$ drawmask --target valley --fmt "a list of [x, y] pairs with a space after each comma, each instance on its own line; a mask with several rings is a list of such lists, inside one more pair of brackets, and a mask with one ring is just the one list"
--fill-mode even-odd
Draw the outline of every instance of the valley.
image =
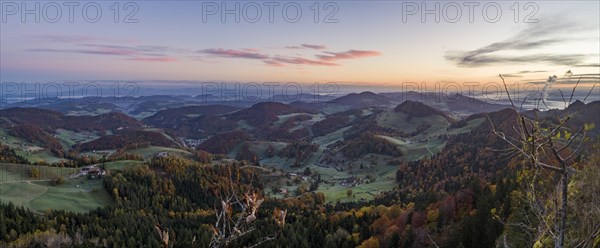
[[[441, 151], [445, 144], [445, 136], [467, 132], [483, 122], [482, 118], [469, 121], [465, 126], [458, 128], [449, 128], [455, 120], [444, 113], [420, 103], [410, 101], [400, 104], [381, 95], [366, 92], [346, 96], [326, 102], [323, 112], [294, 107], [280, 103], [259, 103], [247, 109], [236, 105], [190, 105], [181, 108], [175, 97], [167, 98], [172, 102], [159, 105], [162, 109], [155, 112], [140, 120], [128, 119], [120, 123], [132, 123], [125, 126], [99, 126], [95, 129], [74, 127], [68, 119], [79, 115], [68, 109], [58, 109], [66, 112], [63, 118], [59, 112], [48, 112], [67, 122], [55, 124], [42, 120], [27, 120], [41, 127], [48, 127], [43, 131], [57, 139], [61, 146], [63, 154], [75, 151], [88, 160], [98, 161], [112, 157], [115, 162], [104, 162], [106, 168], [124, 170], [124, 165], [141, 164], [160, 154], [166, 154], [193, 158], [194, 150], [215, 135], [236, 131], [248, 133], [248, 137], [220, 150], [225, 158], [245, 160], [249, 163], [299, 176], [279, 178], [266, 185], [266, 192], [276, 197], [290, 196], [309, 189], [311, 184], [318, 184], [316, 191], [324, 193], [326, 201], [332, 203], [372, 200], [378, 193], [392, 189], [395, 185], [395, 171], [399, 163], [427, 158]], [[17, 137], [11, 130], [11, 124], [18, 124], [20, 120], [8, 114], [0, 133], [4, 143], [16, 150], [17, 154], [35, 164], [67, 164], [73, 159], [58, 156], [31, 137]], [[402, 157], [367, 152], [349, 158], [342, 153], [348, 139], [357, 139], [351, 133], [369, 131], [372, 129], [385, 131], [372, 137], [396, 147], [402, 153]], [[299, 155], [302, 149], [283, 155], [278, 153], [286, 146], [293, 145], [293, 141], [298, 139], [313, 144], [318, 147], [307, 154]], [[136, 132], [149, 132], [138, 138], [131, 135]], [[151, 141], [147, 141], [154, 132], [160, 134]], [[119, 140], [117, 136], [125, 136], [128, 143]], [[126, 160], [128, 155], [140, 161]], [[354, 192], [351, 196], [346, 195], [349, 189]], [[311, 175], [304, 175], [307, 169], [311, 171]], [[331, 111], [335, 108], [348, 111]], [[143, 106], [142, 102], [131, 106]], [[354, 146], [361, 147], [359, 140]], [[324, 126], [333, 124], [332, 129]], [[211, 152], [216, 151], [213, 143]], [[60, 105], [53, 103], [53, 109]], [[100, 115], [111, 116], [109, 112]], [[161, 141], [159, 136], [164, 136], [165, 140]], [[92, 118], [84, 114], [82, 118]], [[45, 176], [48, 180], [53, 176]]]
[[[124, 205], [122, 193], [108, 185], [118, 184], [125, 174], [150, 173], [170, 182], [172, 177], [186, 177], [179, 171], [199, 166], [203, 168], [229, 168], [234, 165], [252, 171], [252, 177], [260, 181], [261, 192], [272, 201], [290, 201], [316, 197], [329, 206], [352, 206], [384, 201], [405, 201], [418, 201], [432, 192], [450, 192], [473, 176], [492, 181], [498, 174], [507, 173], [500, 165], [513, 162], [504, 158], [496, 160], [486, 147], [503, 147], [490, 139], [490, 122], [504, 128], [512, 117], [509, 109], [484, 113], [468, 106], [468, 101], [463, 98], [460, 112], [449, 111], [454, 103], [437, 102], [429, 105], [424, 102], [409, 100], [398, 102], [388, 95], [366, 92], [345, 96], [322, 103], [299, 103], [263, 102], [245, 106], [235, 103], [205, 103], [197, 105], [189, 102], [182, 107], [175, 96], [168, 98], [168, 102], [144, 110], [143, 115], [134, 114], [143, 102], [96, 115], [85, 112], [58, 112], [38, 106], [32, 107], [22, 106], [3, 109], [0, 124], [4, 163], [0, 163], [0, 200], [42, 215], [56, 210], [83, 214]], [[600, 121], [589, 116], [590, 111], [600, 110], [599, 101], [586, 104], [577, 104], [565, 110], [573, 115], [573, 124], [600, 125]], [[106, 172], [97, 177], [77, 176], [83, 168], [94, 167]], [[549, 119], [560, 112], [547, 112], [544, 117]], [[401, 203], [403, 207], [411, 209], [412, 205]], [[472, 99], [473, 104], [482, 105], [478, 100]], [[476, 151], [476, 157], [471, 156], [470, 150]]]

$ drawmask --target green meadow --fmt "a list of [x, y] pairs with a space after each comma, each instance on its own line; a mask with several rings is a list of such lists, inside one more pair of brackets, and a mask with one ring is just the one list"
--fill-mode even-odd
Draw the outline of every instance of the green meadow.
[[11, 202], [16, 205], [31, 209], [39, 213], [43, 213], [49, 209], [62, 210], [81, 213], [90, 211], [97, 208], [113, 204], [112, 199], [108, 192], [103, 187], [102, 180], [89, 180], [84, 178], [66, 180], [64, 184], [58, 185], [54, 185], [49, 181], [26, 181], [20, 182], [0, 183], [0, 201], [5, 202]]

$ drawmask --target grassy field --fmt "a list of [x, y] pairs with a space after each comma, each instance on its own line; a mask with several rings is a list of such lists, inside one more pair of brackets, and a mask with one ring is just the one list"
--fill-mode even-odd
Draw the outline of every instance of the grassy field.
[[51, 163], [57, 162], [61, 160], [66, 160], [57, 157], [46, 149], [37, 146], [20, 138], [10, 135], [6, 129], [0, 129], [0, 142], [14, 149], [17, 154], [25, 158], [31, 162], [36, 163], [44, 162]]
[[[349, 201], [356, 201], [361, 199], [370, 200], [379, 192], [391, 189], [396, 185], [394, 181], [397, 168], [396, 166], [390, 166], [385, 163], [390, 157], [372, 154], [368, 154], [361, 159], [351, 162], [354, 165], [352, 170], [339, 171], [333, 168], [320, 166], [315, 165], [317, 156], [322, 152], [323, 147], [320, 147], [320, 151], [315, 152], [314, 156], [307, 160], [304, 166], [297, 168], [290, 167], [291, 161], [283, 158], [275, 157], [261, 164], [269, 169], [272, 165], [287, 172], [292, 172], [301, 175], [306, 168], [310, 168], [311, 172], [319, 174], [324, 182], [320, 184], [317, 192], [321, 192], [325, 194], [325, 201], [332, 203], [338, 201], [344, 202]], [[289, 179], [283, 176], [271, 177], [267, 180], [267, 190], [272, 186], [286, 189], [292, 197], [298, 186], [309, 183], [302, 180]], [[363, 182], [355, 186], [343, 186], [341, 181], [351, 177], [363, 179]], [[349, 197], [346, 195], [349, 188], [353, 191], [353, 196]], [[280, 194], [270, 195], [277, 197], [284, 197]], [[363, 169], [360, 168], [360, 164], [363, 164]], [[269, 189], [266, 193], [272, 193]], [[366, 180], [368, 176], [371, 180]]]
[[0, 142], [1, 142], [6, 145], [8, 145], [12, 147], [18, 147], [20, 144], [25, 143], [29, 143], [23, 140], [24, 139], [18, 138], [13, 136], [8, 133], [8, 130], [0, 128], [0, 138], [1, 138]]
[[29, 152], [21, 150], [15, 150], [17, 154], [23, 157], [29, 161], [33, 163], [40, 163], [44, 162], [49, 163], [54, 163], [58, 162], [62, 160], [68, 160], [66, 159], [57, 157], [49, 151], [45, 149], [33, 152]]
[[253, 141], [255, 142], [250, 142], [251, 148], [251, 150], [255, 152], [258, 156], [258, 157], [264, 159], [262, 160], [268, 161], [267, 157], [266, 152], [269, 146], [273, 146], [275, 149], [275, 151], [278, 151], [287, 145], [289, 143], [283, 142], [277, 142], [257, 141]]
[[[395, 173], [397, 168], [395, 166], [379, 165], [360, 170], [356, 169], [351, 173], [348, 171], [338, 171], [329, 167], [323, 167], [313, 165], [309, 166], [312, 173], [318, 173], [325, 182], [321, 183], [316, 191], [324, 193], [326, 202], [333, 203], [337, 201], [346, 202], [353, 201], [357, 201], [361, 199], [370, 200], [376, 195], [381, 192], [391, 189], [395, 186]], [[295, 182], [296, 180], [287, 178], [283, 176], [269, 178], [265, 191], [275, 197], [283, 197], [283, 194], [272, 194], [271, 186], [277, 186], [278, 188], [285, 189], [289, 192], [289, 196], [293, 196], [295, 191], [300, 185], [309, 183], [302, 180]], [[348, 178], [352, 176], [365, 179], [367, 175], [372, 176], [370, 182], [366, 183], [366, 181], [355, 186], [345, 186], [341, 184], [341, 180]], [[292, 171], [299, 175], [306, 167], [300, 168], [284, 168], [285, 171]], [[352, 190], [353, 196], [347, 197], [347, 190]]]
[[135, 149], [127, 151], [129, 153], [135, 154], [139, 154], [145, 159], [153, 158], [152, 157], [160, 152], [169, 152], [174, 154], [178, 154], [183, 156], [187, 156], [191, 155], [191, 153], [187, 151], [179, 149], [174, 148], [162, 147], [154, 146], [150, 146], [150, 147]]
[[83, 213], [101, 207], [108, 205], [113, 204], [112, 199], [102, 184], [102, 180], [90, 180], [83, 178], [66, 180], [65, 184], [55, 186], [48, 182], [34, 181], [7, 183], [0, 183], [0, 201], [7, 202], [11, 202], [18, 206], [22, 206], [41, 213], [49, 209], [55, 209]]
[[99, 136], [92, 132], [85, 131], [79, 132], [77, 132], [69, 130], [61, 129], [57, 129], [56, 131], [57, 135], [56, 137], [60, 140], [63, 147], [66, 150], [70, 149], [72, 146], [78, 143], [85, 143], [93, 140], [99, 138]]
[[53, 186], [48, 182], [37, 182], [36, 184], [47, 188], [46, 192], [40, 196], [35, 198], [29, 202], [29, 207], [40, 212], [50, 209], [58, 209], [75, 212], [85, 212], [108, 205], [113, 204], [112, 198], [104, 188], [101, 180], [89, 180], [85, 178], [67, 180], [64, 184], [57, 186]]
[[116, 149], [111, 149], [113, 150], [96, 150], [96, 152], [89, 151], [80, 153], [80, 155], [84, 155], [90, 157], [94, 157], [100, 159], [104, 156], [109, 156], [117, 151]]
[[[80, 170], [77, 168], [68, 168], [54, 167], [34, 165], [28, 165], [12, 164], [0, 163], [0, 183], [19, 181], [30, 180], [48, 180], [60, 177], [66, 178], [70, 175]], [[31, 178], [29, 172], [31, 168], [35, 168], [39, 170], [40, 176], [36, 178]]]
[[144, 161], [126, 160], [120, 160], [122, 161], [107, 162], [101, 165], [104, 165], [106, 169], [108, 169], [112, 171], [117, 170], [123, 170], [128, 167], [132, 167], [144, 163]]
[[316, 137], [313, 141], [313, 142], [322, 146], [326, 146], [339, 140], [343, 140], [343, 132], [351, 128], [352, 127], [348, 126], [337, 130], [323, 136]]
[[402, 159], [406, 161], [412, 161], [424, 158], [429, 157], [438, 152], [444, 147], [445, 143], [436, 138], [432, 138], [427, 141], [419, 141], [412, 139], [406, 139], [398, 138], [382, 135], [376, 135], [379, 137], [383, 138], [392, 143], [398, 145], [404, 155]]

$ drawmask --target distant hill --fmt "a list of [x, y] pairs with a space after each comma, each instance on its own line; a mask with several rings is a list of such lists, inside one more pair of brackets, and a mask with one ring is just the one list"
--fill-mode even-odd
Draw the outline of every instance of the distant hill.
[[77, 115], [82, 115], [96, 113], [106, 113], [114, 111], [118, 111], [120, 108], [116, 105], [112, 103], [104, 102], [82, 101], [59, 101], [61, 102], [52, 103], [44, 105], [36, 106], [39, 108], [47, 109], [59, 112], [64, 114]]
[[139, 121], [125, 114], [118, 112], [114, 112], [92, 116], [87, 115], [81, 116], [69, 116], [58, 112], [45, 109], [33, 108], [10, 108], [2, 110], [2, 116], [3, 120], [1, 126], [5, 128], [9, 128], [14, 125], [31, 124], [49, 132], [53, 132], [57, 129], [61, 128], [76, 131], [80, 131], [84, 130], [91, 131], [116, 131], [120, 129], [139, 129], [143, 126]]
[[262, 102], [256, 104], [249, 108], [238, 111], [227, 115], [227, 118], [238, 121], [243, 120], [254, 127], [267, 126], [273, 122], [278, 120], [278, 115], [282, 115], [296, 113], [310, 113], [314, 111], [312, 111], [292, 106], [287, 104], [276, 102]]
[[1, 113], [2, 120], [3, 118], [2, 127], [7, 128], [11, 128], [11, 126], [25, 124], [33, 124], [43, 129], [47, 130], [54, 129], [58, 127], [64, 126], [64, 115], [58, 112], [44, 109], [34, 108], [13, 108], [3, 109]]
[[[151, 116], [142, 120], [149, 126], [168, 129], [173, 131], [180, 137], [184, 137], [196, 139], [206, 138], [215, 135], [232, 131], [238, 129], [244, 129], [248, 132], [265, 139], [285, 140], [308, 136], [309, 132], [307, 129], [289, 130], [296, 127], [298, 123], [311, 118], [305, 114], [311, 114], [314, 112], [282, 103], [274, 102], [262, 102], [245, 109], [226, 105], [213, 105], [191, 106], [176, 108], [162, 110]], [[279, 115], [286, 115], [288, 114], [298, 114], [299, 116], [288, 118], [290, 119], [278, 125], [272, 125], [279, 120]]]
[[445, 111], [458, 113], [462, 116], [479, 113], [494, 112], [509, 107], [508, 105], [490, 103], [474, 98], [458, 94], [451, 94], [428, 92], [419, 92], [409, 91], [407, 92], [402, 92], [382, 93], [378, 94], [397, 102], [403, 102], [408, 100], [417, 102], [421, 102], [429, 106]]
[[176, 129], [182, 126], [192, 124], [190, 123], [185, 123], [190, 120], [203, 115], [220, 115], [228, 113], [235, 111], [240, 109], [235, 107], [223, 105], [204, 105], [200, 106], [188, 106], [176, 108], [172, 108], [159, 111], [153, 115], [145, 118], [142, 121], [146, 124], [156, 127], [169, 128]]
[[122, 132], [118, 134], [104, 136], [92, 141], [77, 145], [77, 150], [82, 151], [103, 150], [120, 149], [127, 146], [138, 145], [147, 145], [178, 148], [180, 146], [161, 133], [148, 131], [128, 131], [126, 132]]
[[352, 93], [335, 99], [326, 103], [344, 105], [348, 106], [352, 108], [361, 108], [373, 106], [377, 106], [388, 105], [392, 102], [386, 97], [382, 95], [376, 94], [372, 92], [366, 91], [367, 92], [356, 93]]
[[406, 114], [412, 117], [425, 117], [429, 116], [438, 115], [443, 117], [451, 123], [455, 121], [455, 120], [451, 118], [444, 112], [431, 107], [423, 103], [409, 100], [408, 100], [394, 108], [394, 112], [401, 112]]
[[596, 136], [600, 135], [600, 101], [591, 102], [586, 104], [578, 100], [572, 103], [565, 109], [554, 109], [543, 111], [536, 109], [523, 112], [523, 114], [529, 118], [541, 120], [547, 120], [552, 123], [557, 124], [559, 123], [559, 118], [569, 116], [569, 120], [567, 122], [567, 126], [574, 129], [580, 128], [586, 124], [590, 125], [592, 124], [596, 127], [587, 132], [592, 136]]
[[119, 112], [113, 112], [94, 116], [64, 116], [65, 124], [64, 128], [74, 130], [108, 130], [117, 131], [121, 129], [127, 129], [134, 130], [139, 129], [143, 126], [141, 122], [123, 113]]
[[35, 108], [46, 109], [70, 115], [92, 115], [125, 110], [120, 106], [121, 102], [113, 97], [85, 97], [83, 98], [49, 98], [33, 99], [25, 101], [3, 105], [0, 107], [9, 108]]
[[34, 125], [30, 124], [24, 124], [22, 125], [15, 126], [10, 129], [10, 134], [16, 137], [20, 137], [28, 142], [47, 149], [59, 157], [63, 157], [64, 155], [63, 149], [58, 139], [47, 133], [38, 127]]
[[201, 150], [215, 154], [226, 154], [237, 145], [249, 140], [252, 138], [247, 132], [237, 130], [230, 132], [218, 134], [213, 136], [201, 144], [198, 148], [198, 150]]
[[345, 157], [357, 159], [367, 154], [377, 154], [390, 156], [394, 157], [398, 157], [402, 156], [401, 150], [394, 144], [382, 138], [377, 137], [369, 133], [363, 135], [354, 139], [350, 140], [344, 142], [344, 146], [341, 150]]
[[313, 124], [312, 129], [315, 136], [321, 136], [335, 131], [339, 129], [350, 125], [356, 120], [362, 117], [364, 111], [360, 110], [352, 109], [354, 110], [349, 110], [332, 114], [327, 116], [326, 118]]

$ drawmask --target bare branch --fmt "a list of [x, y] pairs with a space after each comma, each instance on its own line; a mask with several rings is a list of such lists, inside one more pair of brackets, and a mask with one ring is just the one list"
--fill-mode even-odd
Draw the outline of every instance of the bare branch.
[[574, 93], [579, 84], [581, 80], [582, 76], [580, 76], [576, 84], [573, 88], [572, 93], [571, 91], [571, 95], [569, 99], [569, 103], [571, 103], [574, 95]]
[[563, 90], [558, 89], [559, 92], [563, 101], [565, 108], [567, 107], [567, 102], [565, 98], [564, 99], [564, 95], [562, 91]]
[[597, 84], [594, 84], [586, 96], [583, 101], [585, 104], [585, 102], [589, 96], [592, 92], [596, 85]]

